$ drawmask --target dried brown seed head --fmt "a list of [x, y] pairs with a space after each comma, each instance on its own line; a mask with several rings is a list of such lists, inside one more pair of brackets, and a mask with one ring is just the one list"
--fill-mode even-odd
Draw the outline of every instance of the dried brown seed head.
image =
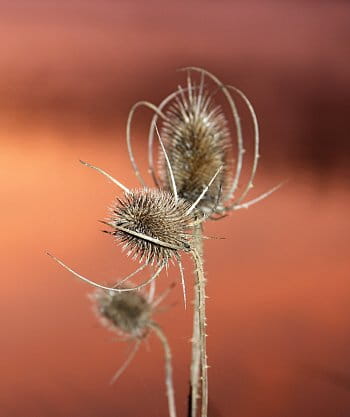
[[188, 212], [191, 205], [183, 199], [176, 200], [173, 194], [167, 191], [161, 190], [144, 188], [125, 193], [124, 198], [118, 198], [112, 208], [112, 214], [108, 223], [114, 230], [110, 233], [115, 236], [118, 240], [133, 258], [138, 258], [148, 264], [162, 264], [166, 265], [171, 258], [178, 258], [178, 251], [190, 251], [190, 240], [189, 230], [193, 221], [193, 214]]
[[[95, 306], [97, 314], [104, 324], [127, 335], [136, 338], [143, 338], [147, 333], [148, 327], [151, 321], [152, 308], [144, 296], [139, 291], [121, 292], [110, 292], [98, 289], [93, 293], [92, 298], [96, 304]], [[123, 288], [128, 288], [124, 286]]]
[[[222, 218], [230, 211], [249, 207], [264, 199], [283, 185], [282, 183], [248, 202], [244, 200], [253, 187], [259, 160], [259, 127], [254, 107], [244, 93], [236, 87], [222, 83], [215, 75], [202, 68], [192, 66], [180, 69], [187, 72], [187, 87], [181, 87], [164, 98], [158, 106], [146, 101], [139, 101], [131, 108], [127, 123], [127, 143], [130, 160], [136, 175], [142, 185], [146, 184], [134, 157], [131, 138], [131, 125], [136, 108], [143, 107], [151, 109], [154, 113], [150, 126], [148, 138], [148, 156], [149, 170], [156, 185], [172, 192], [192, 203], [202, 214], [201, 220]], [[244, 103], [250, 114], [254, 130], [254, 157], [247, 183], [237, 197], [242, 172], [245, 149], [242, 126], [234, 95]], [[236, 138], [235, 157], [233, 160], [232, 148], [227, 120], [222, 108], [213, 101], [219, 92], [226, 102], [230, 121], [234, 122], [232, 126]], [[157, 123], [161, 128], [158, 166], [155, 170], [154, 157], [155, 132], [158, 137]], [[196, 85], [191, 78], [193, 73], [200, 75], [200, 82]], [[215, 87], [212, 91], [207, 89], [206, 81]], [[208, 193], [204, 188], [211, 184]], [[211, 216], [216, 214], [220, 217]]]
[[[166, 112], [167, 119], [162, 122], [161, 135], [173, 172], [179, 196], [192, 203], [196, 200], [204, 188], [211, 180], [219, 168], [224, 167], [208, 191], [196, 207], [205, 213], [211, 212], [216, 204], [221, 187], [223, 194], [229, 189], [232, 178], [232, 164], [230, 156], [231, 142], [226, 118], [220, 106], [215, 104], [212, 94], [207, 91], [203, 91], [203, 86], [189, 86], [186, 93], [176, 96]], [[163, 187], [170, 190], [170, 178], [163, 152], [159, 154], [159, 176]]]

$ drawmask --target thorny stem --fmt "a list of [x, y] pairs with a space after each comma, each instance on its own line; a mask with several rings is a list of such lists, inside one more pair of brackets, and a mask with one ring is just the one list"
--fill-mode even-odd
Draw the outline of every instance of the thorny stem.
[[171, 361], [172, 357], [170, 347], [167, 339], [163, 331], [157, 323], [151, 322], [149, 326], [156, 334], [160, 340], [163, 346], [165, 354], [165, 369], [166, 377], [165, 379], [167, 392], [169, 412], [169, 417], [176, 417], [175, 395], [174, 390], [173, 384], [172, 367]]
[[[197, 401], [199, 397], [198, 392], [198, 386], [200, 370], [200, 348], [199, 315], [199, 281], [197, 275], [195, 283], [193, 323], [192, 346], [191, 374], [191, 402], [190, 413], [189, 417], [196, 417], [197, 411]], [[202, 240], [201, 235], [202, 233], [200, 224], [197, 224], [194, 228], [194, 240], [193, 244], [199, 254], [202, 256]]]
[[[192, 401], [196, 402], [197, 392], [194, 391], [198, 389], [199, 360], [200, 358], [201, 378], [201, 417], [207, 417], [208, 407], [208, 384], [206, 342], [206, 322], [205, 301], [206, 297], [205, 292], [205, 278], [203, 266], [202, 241], [202, 234], [201, 225], [195, 227], [195, 246], [192, 251], [192, 255], [195, 263], [196, 281], [195, 290], [196, 294], [195, 299], [196, 306], [195, 304], [194, 319], [194, 324], [198, 329], [194, 328], [194, 335], [196, 338], [193, 347], [193, 364], [191, 376], [197, 378], [197, 379], [194, 383], [192, 394]], [[196, 413], [196, 404], [192, 404], [192, 412]], [[196, 417], [194, 413], [191, 417]]]

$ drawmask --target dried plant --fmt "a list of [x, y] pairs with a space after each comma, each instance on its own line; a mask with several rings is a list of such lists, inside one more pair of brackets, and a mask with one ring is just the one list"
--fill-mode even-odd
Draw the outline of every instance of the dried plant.
[[[125, 340], [131, 340], [135, 341], [134, 346], [123, 364], [114, 375], [111, 381], [112, 384], [119, 378], [126, 369], [134, 357], [138, 350], [142, 341], [147, 337], [150, 331], [154, 332], [160, 340], [163, 346], [165, 354], [165, 377], [168, 401], [169, 417], [176, 417], [175, 395], [173, 384], [171, 356], [172, 358], [170, 347], [166, 337], [162, 329], [152, 318], [153, 314], [161, 302], [169, 292], [170, 288], [154, 300], [154, 293], [153, 288], [147, 296], [138, 291], [118, 292], [113, 292], [100, 289], [97, 289], [89, 296], [94, 303], [95, 311], [102, 324], [119, 335]], [[122, 284], [118, 283], [119, 288], [129, 288]]]
[[117, 180], [101, 169], [81, 161], [85, 165], [98, 171], [111, 180], [125, 191], [123, 198], [117, 198], [111, 210], [112, 214], [110, 220], [101, 222], [111, 227], [113, 231], [104, 231], [115, 237], [123, 246], [123, 250], [128, 249], [128, 255], [134, 259], [138, 258], [143, 264], [129, 275], [121, 280], [122, 283], [147, 267], [156, 264], [156, 271], [145, 281], [137, 286], [124, 288], [116, 287], [107, 287], [81, 275], [56, 257], [47, 252], [54, 260], [78, 278], [96, 287], [114, 292], [125, 292], [139, 289], [153, 282], [168, 265], [169, 260], [175, 260], [179, 266], [183, 288], [185, 306], [186, 300], [185, 284], [181, 259], [181, 252], [191, 252], [195, 260], [197, 257], [192, 242], [191, 228], [203, 221], [204, 217], [197, 219], [194, 214], [196, 207], [211, 185], [221, 170], [218, 170], [198, 198], [192, 205], [184, 199], [179, 198], [175, 188], [173, 193], [162, 190], [144, 188], [139, 190], [129, 190]]
[[[100, 289], [98, 301], [102, 305], [112, 306], [112, 300], [120, 300], [131, 295], [134, 291], [152, 283], [170, 263], [178, 263], [186, 307], [185, 281], [181, 259], [182, 252], [191, 254], [195, 265], [195, 290], [192, 347], [191, 376], [192, 401], [191, 408], [191, 417], [197, 417], [197, 402], [201, 397], [201, 417], [208, 417], [208, 387], [206, 341], [205, 278], [203, 266], [202, 225], [207, 219], [220, 219], [231, 211], [246, 208], [262, 200], [279, 188], [282, 184], [249, 201], [244, 201], [253, 185], [259, 158], [259, 129], [254, 109], [247, 97], [237, 88], [223, 84], [212, 74], [200, 68], [190, 67], [185, 69], [187, 73], [187, 85], [170, 94], [157, 106], [147, 101], [140, 101], [131, 108], [127, 122], [126, 137], [129, 155], [133, 168], [142, 188], [131, 190], [102, 169], [81, 161], [85, 165], [97, 171], [110, 180], [125, 193], [112, 204], [109, 218], [102, 222], [111, 228], [105, 231], [119, 242], [132, 260], [138, 260], [141, 266], [112, 287], [102, 285], [79, 274], [57, 258], [51, 255], [58, 263], [77, 277]], [[157, 188], [148, 189], [135, 160], [131, 140], [131, 127], [135, 111], [142, 106], [150, 108], [154, 113], [148, 133], [148, 153], [149, 171]], [[243, 166], [244, 148], [242, 128], [236, 104], [231, 93], [236, 93], [247, 107], [251, 115], [254, 129], [254, 158], [248, 181], [240, 195], [236, 198]], [[229, 121], [222, 107], [215, 102], [215, 96], [221, 92], [227, 101], [233, 118], [237, 141], [237, 159], [234, 158]], [[133, 329], [142, 332], [151, 327], [162, 338], [154, 323], [147, 319], [151, 310], [144, 309]], [[148, 279], [136, 286], [125, 286], [124, 282], [147, 267], [153, 271]], [[106, 308], [103, 315], [116, 326], [125, 330], [131, 328], [129, 321], [122, 322]], [[159, 143], [158, 156], [154, 156], [155, 134]], [[192, 80], [191, 72], [199, 73], [200, 79], [198, 83]], [[208, 87], [208, 80], [214, 88]], [[160, 124], [160, 134], [156, 124]]]
[[[209, 180], [220, 170], [213, 184], [197, 206], [197, 211], [202, 216], [201, 221], [194, 225], [192, 246], [200, 259], [197, 260], [195, 288], [191, 374], [192, 397], [191, 417], [196, 417], [199, 381], [202, 380], [202, 402], [201, 413], [202, 417], [207, 417], [208, 386], [205, 338], [205, 280], [203, 268], [202, 223], [208, 218], [215, 220], [222, 218], [231, 211], [246, 208], [262, 200], [278, 189], [282, 183], [250, 201], [244, 201], [253, 186], [259, 159], [259, 128], [254, 108], [244, 93], [235, 87], [223, 84], [219, 79], [206, 70], [195, 67], [182, 68], [187, 74], [187, 85], [170, 94], [157, 106], [144, 100], [135, 104], [130, 111], [127, 126], [127, 140], [130, 159], [141, 184], [145, 184], [133, 154], [131, 138], [131, 125], [135, 110], [141, 106], [148, 107], [155, 112], [150, 125], [148, 140], [148, 152], [149, 170], [157, 187], [169, 190], [176, 188], [180, 197], [192, 203], [196, 201]], [[248, 181], [241, 194], [235, 199], [235, 194], [238, 189], [242, 171], [245, 151], [242, 128], [237, 106], [232, 93], [237, 94], [243, 101], [251, 115], [254, 131], [254, 158]], [[225, 114], [222, 106], [215, 102], [215, 96], [221, 92], [227, 101], [234, 123], [237, 145], [237, 156], [235, 164], [228, 118]], [[161, 135], [164, 142], [165, 151], [158, 152], [157, 165], [154, 164], [154, 134], [158, 133], [157, 122], [161, 127]], [[200, 77], [198, 84], [192, 80], [191, 72], [198, 73]], [[212, 89], [208, 86], [207, 81], [213, 85]]]
[[[183, 287], [184, 301], [186, 307], [186, 298], [185, 283], [181, 258], [181, 252], [188, 252], [192, 254], [197, 274], [198, 300], [198, 313], [200, 343], [198, 343], [199, 354], [204, 368], [206, 369], [205, 330], [205, 302], [204, 275], [201, 256], [192, 243], [192, 236], [189, 231], [205, 220], [205, 215], [198, 218], [194, 214], [197, 206], [210, 188], [222, 169], [220, 167], [197, 198], [192, 204], [179, 197], [175, 184], [172, 193], [168, 191], [153, 189], [130, 190], [109, 174], [97, 167], [81, 161], [85, 165], [96, 170], [124, 190], [124, 198], [117, 198], [111, 209], [111, 216], [108, 222], [102, 222], [111, 227], [113, 231], [106, 231], [117, 239], [134, 259], [138, 258], [140, 262], [144, 262], [140, 267], [124, 278], [116, 285], [108, 287], [87, 278], [75, 271], [58, 258], [48, 253], [54, 260], [78, 278], [102, 290], [108, 291], [110, 297], [114, 294], [127, 293], [141, 288], [151, 283], [157, 278], [164, 268], [168, 266], [169, 260], [174, 260], [178, 263]], [[144, 282], [136, 286], [123, 286], [124, 282], [148, 266], [156, 264], [156, 271]], [[203, 398], [207, 400], [207, 390], [203, 388]], [[169, 165], [170, 177], [174, 178], [170, 163]], [[166, 153], [160, 137], [159, 138], [162, 149]], [[206, 378], [203, 378], [203, 387], [205, 387]], [[159, 331], [151, 324], [160, 337]]]

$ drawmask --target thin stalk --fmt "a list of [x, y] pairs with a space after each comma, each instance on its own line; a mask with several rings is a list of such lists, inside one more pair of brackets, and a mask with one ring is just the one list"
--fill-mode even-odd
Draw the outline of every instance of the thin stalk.
[[163, 346], [165, 354], [165, 371], [166, 375], [165, 379], [167, 392], [169, 412], [169, 417], [176, 417], [175, 395], [174, 391], [172, 371], [172, 366], [171, 362], [172, 358], [170, 347], [167, 339], [163, 331], [159, 325], [154, 322], [150, 322], [149, 326], [156, 334], [160, 340]]
[[135, 344], [129, 355], [122, 366], [118, 369], [112, 378], [110, 382], [110, 384], [114, 384], [124, 372], [127, 368], [135, 356], [138, 350], [140, 345], [140, 341], [138, 340]]
[[[197, 413], [197, 402], [199, 397], [198, 392], [199, 385], [200, 365], [200, 342], [199, 319], [199, 303], [200, 299], [199, 294], [199, 285], [198, 274], [196, 274], [195, 284], [193, 314], [193, 323], [192, 346], [191, 374], [191, 397], [190, 417], [196, 417]], [[202, 254], [201, 224], [199, 224], [194, 227], [194, 246], [198, 253]]]
[[[196, 305], [194, 315], [198, 311], [198, 321], [197, 330], [194, 328], [194, 335], [196, 336], [199, 346], [199, 352], [193, 348], [193, 360], [198, 362], [197, 355], [199, 354], [200, 358], [201, 378], [201, 417], [207, 417], [208, 409], [208, 383], [206, 343], [206, 310], [205, 278], [203, 266], [202, 241], [202, 230], [199, 224], [195, 229], [195, 246], [192, 251], [192, 255], [195, 263], [196, 281], [195, 291], [196, 293], [195, 302], [197, 297], [197, 307]], [[195, 372], [198, 365], [194, 362], [193, 367], [193, 373]], [[196, 405], [193, 405], [194, 411], [196, 411]], [[195, 414], [191, 417], [196, 417]], [[197, 320], [195, 317], [194, 321]], [[195, 399], [191, 401], [196, 401]]]

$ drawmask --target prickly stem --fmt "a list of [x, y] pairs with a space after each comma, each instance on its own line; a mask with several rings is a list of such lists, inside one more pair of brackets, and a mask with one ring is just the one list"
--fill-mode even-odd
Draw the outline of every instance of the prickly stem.
[[[198, 337], [196, 333], [199, 346], [200, 365], [201, 373], [201, 417], [207, 417], [208, 413], [208, 381], [206, 343], [206, 307], [205, 302], [206, 298], [205, 291], [205, 276], [203, 266], [202, 241], [202, 235], [201, 226], [197, 226], [196, 235], [196, 244], [197, 248], [193, 248], [192, 253], [195, 265], [196, 281], [196, 285], [195, 289], [198, 299], [198, 305], [196, 309], [198, 312]], [[198, 355], [197, 351], [193, 354]], [[195, 355], [194, 359], [198, 361]], [[192, 401], [196, 400], [195, 396]]]

